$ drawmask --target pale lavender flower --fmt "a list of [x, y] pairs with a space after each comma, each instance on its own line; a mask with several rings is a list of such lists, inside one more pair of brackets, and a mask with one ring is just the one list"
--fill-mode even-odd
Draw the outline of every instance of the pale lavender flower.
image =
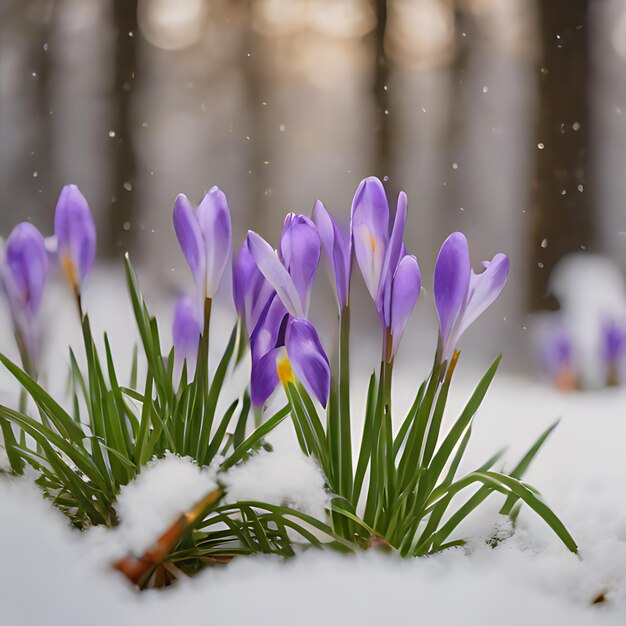
[[496, 254], [491, 261], [483, 261], [484, 271], [480, 274], [475, 274], [471, 268], [467, 241], [463, 233], [455, 232], [446, 239], [439, 253], [436, 263], [434, 277], [434, 296], [440, 324], [440, 335], [442, 343], [442, 357], [445, 361], [451, 356], [463, 332], [494, 302], [505, 286], [509, 270], [509, 258], [503, 254]]
[[205, 195], [199, 206], [194, 210], [189, 200], [184, 194], [180, 194], [176, 199], [173, 215], [174, 227], [182, 250], [199, 287], [205, 298], [213, 298], [217, 290], [231, 251], [232, 235], [230, 212], [225, 194], [217, 187], [213, 187]]

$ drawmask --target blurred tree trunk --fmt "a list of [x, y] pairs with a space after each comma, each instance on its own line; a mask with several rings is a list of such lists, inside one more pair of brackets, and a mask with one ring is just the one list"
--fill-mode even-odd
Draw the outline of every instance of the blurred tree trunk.
[[388, 61], [385, 52], [384, 44], [387, 21], [387, 0], [375, 0], [377, 23], [374, 33], [375, 41], [374, 91], [376, 104], [376, 132], [377, 142], [375, 147], [374, 164], [374, 173], [381, 178], [390, 174], [389, 170], [390, 162], [390, 121], [388, 111], [389, 104], [387, 87], [389, 75]]
[[244, 0], [245, 16], [245, 30], [241, 42], [241, 63], [245, 79], [246, 97], [246, 105], [249, 126], [248, 134], [252, 139], [246, 142], [247, 146], [247, 171], [252, 172], [247, 184], [248, 190], [248, 223], [242, 227], [243, 233], [248, 228], [264, 231], [267, 226], [267, 201], [265, 192], [267, 188], [266, 171], [262, 164], [267, 154], [267, 140], [265, 128], [262, 117], [261, 104], [265, 99], [264, 88], [264, 78], [266, 70], [262, 61], [263, 51], [259, 43], [259, 39], [253, 27], [253, 8], [254, 0]]
[[550, 273], [560, 258], [570, 252], [585, 250], [593, 245], [594, 231], [592, 200], [589, 188], [589, 121], [589, 81], [588, 0], [543, 0], [538, 3], [540, 18], [540, 37], [544, 55], [539, 70], [539, 103], [537, 133], [534, 149], [536, 160], [536, 171], [533, 189], [529, 294], [530, 308], [534, 310], [553, 308], [554, 302], [548, 299], [548, 281]]
[[109, 231], [105, 243], [105, 253], [114, 256], [127, 249], [131, 241], [131, 234], [138, 229], [125, 227], [125, 223], [132, 224], [135, 205], [134, 199], [136, 176], [136, 164], [132, 120], [132, 102], [137, 56], [137, 39], [139, 35], [137, 23], [137, 0], [113, 0], [113, 15], [115, 31], [114, 72], [114, 102], [115, 120], [111, 127], [116, 134], [116, 140], [113, 144], [112, 154], [113, 190], [109, 218], [107, 222]]

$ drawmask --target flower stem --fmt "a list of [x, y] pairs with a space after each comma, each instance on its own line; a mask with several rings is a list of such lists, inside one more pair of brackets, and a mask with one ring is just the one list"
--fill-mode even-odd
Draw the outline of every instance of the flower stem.
[[340, 425], [340, 495], [351, 501], [353, 482], [352, 451], [350, 406], [350, 373], [349, 354], [350, 332], [350, 307], [346, 305], [343, 309], [340, 316], [340, 341], [339, 364], [339, 383], [338, 387], [339, 403]]
[[205, 394], [208, 394], [209, 384], [209, 336], [212, 302], [212, 298], [205, 298], [203, 312], [203, 329], [199, 347], [198, 367], [200, 376], [202, 377], [202, 383]]

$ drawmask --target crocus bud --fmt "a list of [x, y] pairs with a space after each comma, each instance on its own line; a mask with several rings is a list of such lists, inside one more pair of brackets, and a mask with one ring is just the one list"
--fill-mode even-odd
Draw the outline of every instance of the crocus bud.
[[311, 219], [303, 215], [290, 213], [286, 216], [279, 246], [279, 257], [291, 277], [300, 297], [305, 315], [308, 311], [311, 292], [319, 263], [321, 251], [320, 238], [315, 225]]
[[213, 298], [217, 290], [231, 251], [232, 236], [230, 212], [225, 194], [217, 187], [213, 187], [205, 195], [199, 206], [194, 210], [188, 198], [182, 194], [177, 197], [173, 215], [174, 227], [183, 253], [205, 298]]
[[440, 335], [442, 343], [442, 357], [445, 361], [451, 356], [462, 334], [497, 298], [505, 286], [509, 270], [509, 258], [503, 254], [496, 254], [491, 261], [483, 261], [484, 271], [480, 274], [475, 274], [470, 265], [468, 243], [463, 233], [455, 232], [448, 237], [442, 246], [436, 262], [434, 276], [434, 297], [440, 324]]
[[353, 200], [351, 215], [351, 236], [354, 253], [367, 287], [375, 302], [378, 297], [389, 238], [389, 208], [384, 188], [380, 180], [374, 177], [369, 177], [360, 183]]
[[172, 333], [175, 355], [178, 362], [185, 360], [191, 365], [195, 364], [201, 332], [201, 326], [197, 303], [191, 298], [187, 296], [181, 296], [176, 303], [172, 328]]
[[6, 241], [4, 260], [2, 266], [2, 281], [8, 300], [18, 340], [22, 342], [30, 361], [34, 361], [36, 357], [38, 338], [37, 320], [48, 270], [48, 259], [43, 236], [37, 228], [30, 223], [24, 222], [16, 226]]
[[57, 203], [55, 212], [54, 227], [57, 244], [57, 254], [60, 266], [64, 272], [74, 290], [78, 293], [93, 267], [96, 251], [96, 230], [93, 218], [86, 200], [76, 185], [66, 185], [62, 190]]

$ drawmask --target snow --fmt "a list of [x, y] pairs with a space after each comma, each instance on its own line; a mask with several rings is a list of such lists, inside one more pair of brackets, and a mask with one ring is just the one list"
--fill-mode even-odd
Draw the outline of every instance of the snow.
[[130, 484], [122, 488], [116, 506], [120, 523], [114, 532], [120, 545], [136, 554], [141, 554], [159, 537], [176, 518], [180, 512], [190, 508], [205, 495], [218, 487], [214, 472], [211, 468], [201, 468], [192, 460], [169, 454], [163, 459], [154, 461], [143, 469], [138, 477]]
[[[562, 419], [525, 478], [539, 489], [579, 543], [581, 558], [571, 555], [532, 510], [522, 509], [515, 535], [508, 537], [506, 522], [496, 515], [502, 499], [493, 495], [454, 535], [469, 538], [469, 546], [426, 558], [402, 561], [388, 553], [373, 551], [350, 556], [310, 549], [288, 561], [269, 556], [238, 558], [226, 566], [213, 566], [167, 590], [137, 593], [110, 564], [129, 550], [137, 552], [159, 536], [177, 514], [215, 486], [214, 472], [198, 468], [192, 461], [170, 456], [149, 466], [119, 496], [120, 527], [110, 530], [100, 527], [81, 533], [69, 526], [65, 517], [44, 500], [30, 477], [16, 479], [0, 476], [0, 625], [17, 626], [48, 624], [76, 626], [203, 624], [339, 624], [480, 624], [500, 622], [511, 624], [623, 625], [626, 613], [626, 388], [563, 394], [538, 383], [499, 373], [479, 412], [461, 471], [471, 471], [497, 450], [508, 445], [503, 466], [510, 468], [552, 422]], [[291, 425], [286, 420], [270, 438], [275, 451], [261, 454], [245, 466], [233, 468], [224, 479], [232, 498], [258, 499], [292, 506], [319, 517], [328, 497], [318, 467], [297, 450]], [[131, 352], [132, 321], [111, 293], [122, 293], [122, 276], [105, 279], [107, 289], [91, 294], [88, 302], [96, 330], [111, 325], [113, 350], [126, 363]], [[479, 354], [461, 358], [449, 400], [449, 420], [458, 414], [493, 355]], [[395, 369], [394, 404], [400, 415], [415, 392], [414, 366]], [[48, 359], [67, 359], [65, 347], [70, 340], [78, 347], [77, 328], [64, 327], [48, 348]], [[356, 423], [364, 396], [367, 368], [355, 356], [353, 417]], [[49, 296], [60, 316], [72, 319], [71, 303], [53, 291]], [[8, 377], [0, 379], [1, 402], [12, 403], [17, 396]], [[62, 394], [65, 381], [63, 367], [52, 368], [50, 384]], [[231, 322], [217, 309], [217, 336], [227, 339]], [[158, 300], [151, 307], [165, 320], [169, 309]], [[504, 538], [494, 549], [485, 543], [496, 531]], [[12, 352], [10, 336], [1, 336], [2, 350]], [[592, 607], [591, 601], [604, 593], [608, 602]], [[244, 382], [246, 373], [238, 372], [236, 386]]]
[[317, 464], [298, 450], [279, 448], [270, 453], [262, 452], [246, 463], [230, 470], [223, 480], [227, 488], [228, 500], [232, 502], [237, 501], [252, 500], [261, 501], [280, 506], [289, 506], [307, 514], [323, 519], [324, 510], [329, 501], [329, 496], [325, 493], [323, 476]]
[[[626, 439], [626, 390], [564, 395], [520, 379], [503, 376], [497, 379], [479, 416], [465, 469], [470, 469], [505, 443], [511, 444], [507, 463], [513, 463], [552, 420], [561, 415], [562, 421], [529, 472], [528, 480], [538, 487], [572, 532], [580, 547], [581, 559], [570, 554], [531, 511], [522, 510], [516, 533], [493, 549], [484, 542], [502, 522], [497, 519], [497, 496], [458, 531], [470, 539], [469, 547], [418, 560], [402, 561], [386, 553], [372, 552], [352, 556], [309, 550], [287, 562], [275, 557], [239, 558], [228, 565], [211, 568], [167, 591], [135, 593], [120, 575], [108, 567], [123, 546], [139, 547], [162, 530], [161, 523], [214, 485], [212, 474], [187, 460], [170, 457], [151, 466], [120, 495], [121, 526], [114, 530], [95, 528], [82, 534], [70, 528], [62, 515], [45, 502], [28, 479], [1, 479], [0, 489], [0, 623], [18, 626], [51, 623], [99, 625], [149, 623], [156, 625], [197, 621], [234, 625], [251, 622], [263, 624], [376, 623], [480, 624], [501, 621], [509, 623], [623, 624], [626, 613], [626, 510], [624, 446]], [[283, 443], [272, 453], [263, 453], [246, 468], [234, 469], [227, 479], [232, 496], [265, 498], [273, 502], [289, 502], [309, 512], [318, 512], [325, 499], [320, 476], [314, 464]], [[456, 386], [453, 402], [460, 409], [477, 373], [467, 373]], [[608, 603], [591, 607], [592, 599], [604, 592]], [[288, 441], [284, 433], [278, 432], [277, 442]], [[399, 391], [411, 388], [399, 381]]]

